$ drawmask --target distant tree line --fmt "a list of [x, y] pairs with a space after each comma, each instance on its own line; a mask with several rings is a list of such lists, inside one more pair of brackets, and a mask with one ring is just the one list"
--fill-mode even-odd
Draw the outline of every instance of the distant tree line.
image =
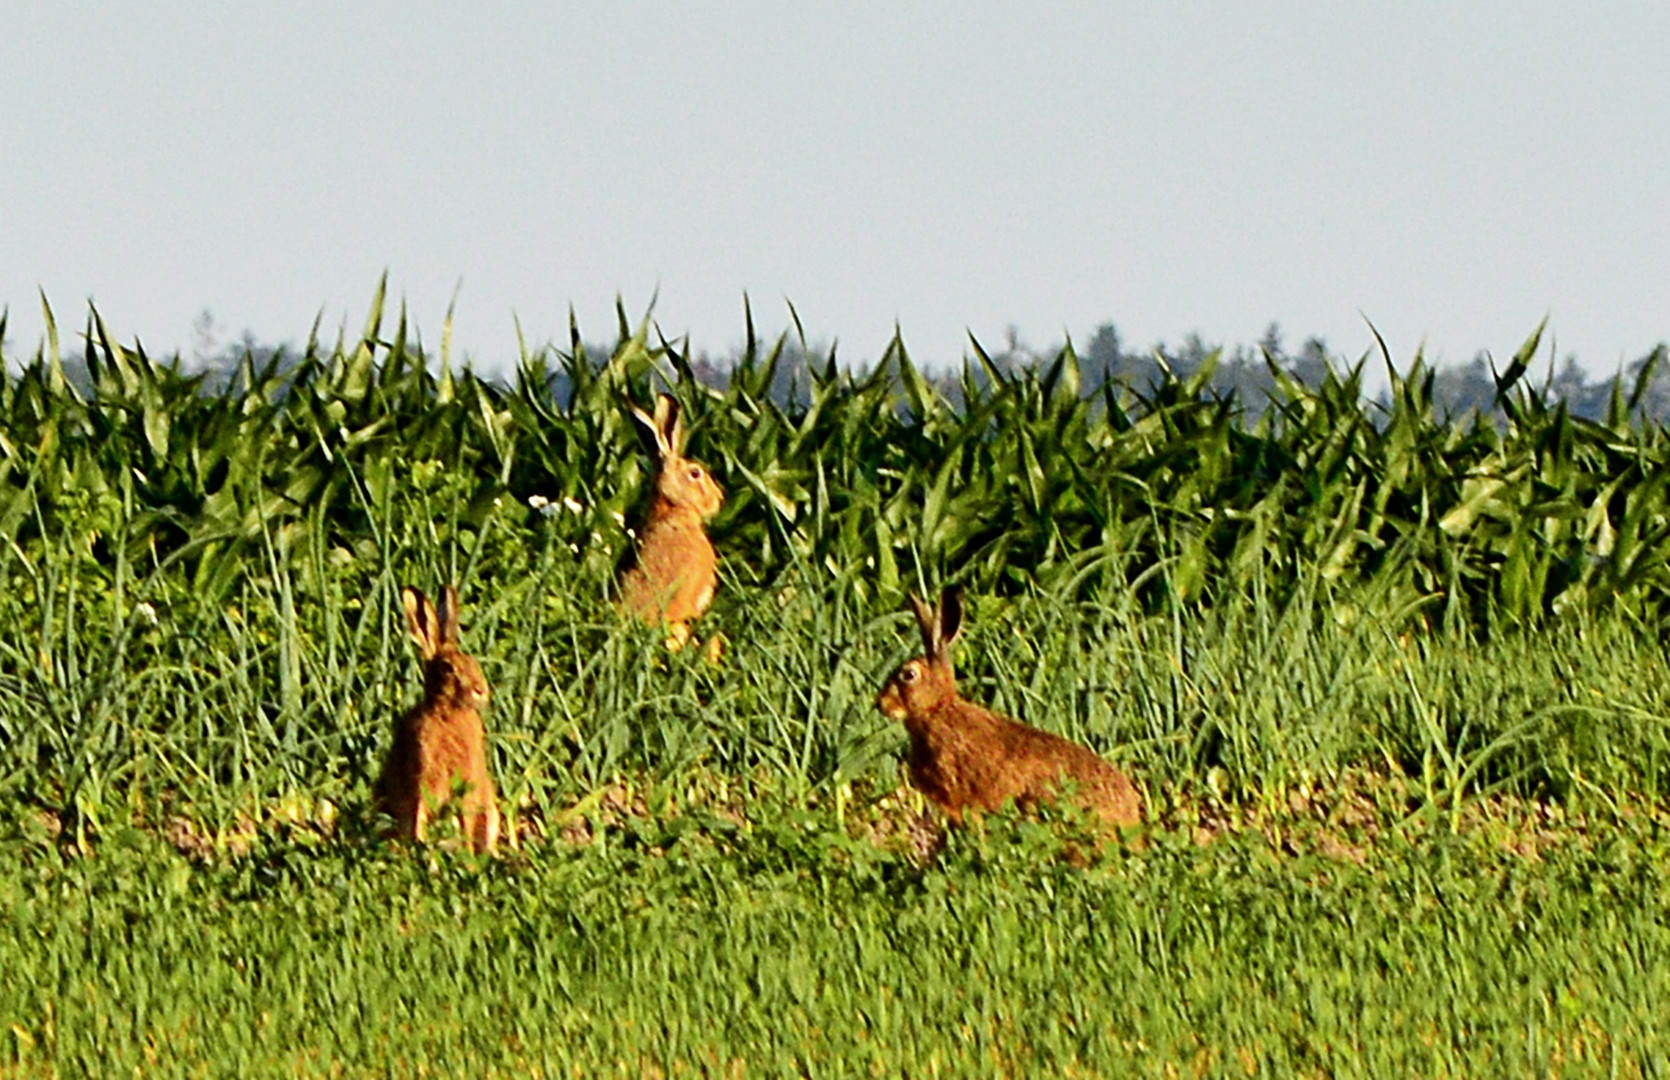
[[[1153, 384], [1163, 366], [1182, 378], [1194, 374], [1215, 352], [1219, 359], [1209, 382], [1217, 393], [1235, 396], [1249, 415], [1260, 415], [1276, 391], [1275, 370], [1283, 371], [1302, 384], [1315, 388], [1331, 370], [1342, 374], [1358, 361], [1331, 353], [1323, 339], [1309, 336], [1296, 351], [1289, 351], [1279, 325], [1272, 322], [1256, 345], [1221, 348], [1208, 345], [1196, 335], [1187, 336], [1180, 347], [1157, 346], [1148, 351], [1126, 351], [1114, 324], [1099, 326], [1081, 353], [1087, 381], [1113, 379], [1138, 392]], [[1532, 364], [1523, 382], [1540, 390], [1550, 405], [1562, 401], [1573, 415], [1596, 421], [1605, 418], [1615, 391], [1628, 399], [1645, 371], [1649, 377], [1638, 402], [1638, 414], [1660, 423], [1670, 420], [1670, 365], [1663, 364], [1663, 344], [1624, 366], [1618, 373], [1591, 380], [1573, 355], [1568, 354], [1553, 368]], [[1433, 368], [1434, 400], [1441, 412], [1458, 421], [1472, 414], [1499, 416], [1496, 377], [1508, 364], [1481, 352], [1466, 362]], [[1409, 375], [1411, 358], [1392, 357], [1400, 375]], [[1373, 354], [1363, 362], [1384, 372], [1384, 360]]]
[[[1331, 352], [1322, 338], [1312, 336], [1290, 350], [1279, 325], [1271, 322], [1257, 344], [1228, 347], [1212, 345], [1193, 333], [1177, 345], [1160, 344], [1147, 349], [1128, 349], [1112, 322], [1099, 326], [1085, 343], [1073, 345], [1079, 361], [1082, 393], [1095, 394], [1111, 381], [1134, 393], [1145, 394], [1169, 375], [1188, 379], [1216, 358], [1208, 382], [1214, 393], [1236, 400], [1249, 418], [1261, 416], [1277, 391], [1276, 370], [1313, 389], [1332, 372], [1342, 375], [1361, 360], [1379, 377], [1366, 380], [1371, 387], [1385, 385], [1384, 360], [1377, 355], [1350, 359]], [[1533, 363], [1520, 384], [1537, 388], [1551, 406], [1562, 401], [1573, 415], [1598, 422], [1606, 417], [1616, 393], [1627, 402], [1646, 373], [1635, 414], [1660, 423], [1670, 422], [1670, 363], [1665, 363], [1665, 346], [1659, 345], [1611, 374], [1591, 379], [1570, 353], [1555, 366]], [[1433, 399], [1442, 416], [1461, 422], [1474, 415], [1503, 418], [1497, 400], [1497, 377], [1508, 365], [1508, 358], [1496, 360], [1482, 351], [1466, 363], [1427, 366], [1433, 382]], [[792, 339], [785, 342], [774, 380], [774, 394], [780, 401], [804, 392], [810, 381], [809, 364], [825, 365], [829, 350], [803, 346]], [[1029, 347], [1012, 328], [998, 348], [984, 350], [993, 368], [1005, 373], [1052, 363], [1066, 343], [1039, 349]], [[740, 355], [713, 357], [702, 354], [692, 364], [697, 376], [721, 386]], [[926, 366], [952, 398], [960, 396], [961, 364], [954, 371], [930, 361]], [[1392, 357], [1400, 376], [1409, 375], [1412, 358]], [[977, 364], [972, 372], [977, 382], [984, 380]]]
[[[1332, 372], [1343, 373], [1361, 360], [1372, 367], [1384, 365], [1379, 356], [1351, 359], [1332, 353], [1322, 338], [1311, 336], [1291, 350], [1278, 323], [1271, 323], [1256, 344], [1228, 347], [1210, 344], [1194, 333], [1175, 345], [1159, 344], [1147, 349], [1128, 349], [1114, 322], [1099, 326], [1082, 345], [1075, 343], [1082, 393], [1096, 394], [1110, 381], [1136, 394], [1144, 394], [1170, 374], [1183, 379], [1194, 375], [1216, 357], [1209, 383], [1214, 393], [1234, 399], [1250, 419], [1261, 415], [1277, 391], [1275, 371], [1282, 371], [1303, 385], [1316, 387]], [[1550, 405], [1563, 402], [1572, 415], [1592, 420], [1604, 419], [1616, 394], [1627, 400], [1639, 390], [1636, 415], [1661, 423], [1670, 422], [1670, 367], [1662, 343], [1611, 374], [1591, 379], [1570, 353], [1551, 368], [1544, 359], [1525, 374], [1525, 383], [1539, 388]], [[300, 360], [299, 348], [259, 341], [247, 331], [238, 340], [226, 341], [211, 314], [205, 311], [194, 324], [195, 343], [191, 357], [181, 357], [183, 367], [204, 373], [204, 392], [218, 392], [229, 384], [247, 358], [258, 369], [276, 359], [282, 371]], [[1506, 365], [1482, 352], [1466, 362], [1433, 368], [1434, 402], [1451, 419], [1464, 420], [1471, 415], [1499, 416], [1495, 373]], [[806, 398], [814, 364], [821, 373], [829, 364], [831, 347], [804, 343], [790, 334], [781, 341], [772, 394], [781, 402]], [[999, 373], [1053, 363], [1066, 343], [1039, 349], [1026, 345], [1012, 327], [996, 348], [984, 347], [986, 357]], [[735, 351], [727, 354], [693, 353], [689, 359], [696, 378], [722, 387], [743, 353]], [[962, 368], [930, 358], [912, 357], [953, 398], [960, 396]], [[70, 380], [86, 384], [85, 366], [73, 354], [64, 360]], [[594, 343], [582, 345], [588, 357], [600, 364], [612, 353], [612, 346]], [[1400, 374], [1407, 374], [1412, 361], [1394, 356]], [[970, 371], [977, 382], [984, 380], [983, 365], [973, 364]], [[776, 340], [758, 342], [760, 354], [778, 346]], [[871, 368], [874, 360], [850, 365], [860, 372]]]

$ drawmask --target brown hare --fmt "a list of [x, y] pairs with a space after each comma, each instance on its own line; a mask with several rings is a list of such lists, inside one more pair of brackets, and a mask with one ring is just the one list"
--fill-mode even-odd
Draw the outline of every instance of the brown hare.
[[924, 640], [925, 655], [907, 661], [890, 676], [877, 698], [877, 706], [886, 716], [903, 722], [911, 740], [908, 763], [912, 784], [959, 825], [967, 811], [994, 811], [1011, 799], [1025, 808], [1054, 796], [1063, 780], [1074, 783], [1076, 800], [1111, 826], [1135, 826], [1141, 822], [1140, 796], [1126, 776], [1087, 748], [1056, 735], [1013, 720], [963, 699], [957, 691], [950, 652], [961, 627], [963, 608], [960, 589], [945, 589], [937, 606], [909, 597]]
[[655, 465], [652, 497], [641, 526], [633, 559], [622, 575], [620, 589], [622, 609], [649, 624], [666, 626], [669, 648], [680, 649], [690, 637], [690, 623], [708, 608], [717, 584], [717, 556], [705, 532], [704, 522], [719, 512], [725, 495], [704, 465], [683, 456], [684, 432], [679, 404], [668, 394], [658, 396], [653, 417], [631, 405], [632, 414], [644, 431]]
[[495, 789], [488, 767], [482, 714], [491, 693], [477, 660], [459, 649], [458, 600], [455, 588], [448, 584], [442, 591], [439, 612], [421, 590], [408, 585], [400, 592], [410, 635], [417, 644], [424, 671], [424, 699], [397, 724], [394, 741], [374, 791], [378, 807], [392, 817], [402, 835], [421, 841], [434, 814], [453, 797], [456, 784], [465, 786], [459, 810], [463, 835], [475, 852], [493, 852], [501, 826]]

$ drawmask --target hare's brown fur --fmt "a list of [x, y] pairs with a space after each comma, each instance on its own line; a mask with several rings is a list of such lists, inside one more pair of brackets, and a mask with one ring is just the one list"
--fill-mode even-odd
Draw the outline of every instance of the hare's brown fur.
[[464, 789], [458, 805], [463, 835], [475, 851], [493, 851], [501, 828], [496, 793], [488, 767], [484, 730], [480, 711], [489, 701], [490, 689], [477, 661], [459, 648], [457, 593], [449, 584], [443, 591], [439, 612], [421, 591], [408, 585], [401, 592], [409, 632], [418, 646], [424, 669], [424, 698], [397, 725], [392, 746], [375, 789], [377, 805], [394, 819], [401, 835], [422, 841], [428, 822], [443, 805], [451, 801], [459, 783]]
[[994, 811], [1010, 800], [1025, 808], [1056, 796], [1065, 780], [1074, 787], [1074, 799], [1110, 825], [1133, 826], [1141, 823], [1141, 796], [1123, 773], [1084, 746], [1006, 717], [963, 699], [957, 690], [949, 652], [961, 624], [961, 593], [947, 589], [938, 605], [931, 607], [913, 596], [911, 600], [924, 640], [925, 654], [906, 662], [889, 677], [878, 697], [877, 706], [885, 714], [904, 723], [911, 742], [908, 763], [912, 784], [959, 824], [967, 811]]
[[717, 585], [717, 556], [705, 532], [704, 522], [714, 516], [723, 505], [723, 491], [703, 465], [683, 455], [684, 430], [679, 405], [670, 395], [659, 395], [653, 417], [632, 406], [633, 416], [643, 429], [655, 463], [653, 494], [640, 528], [634, 558], [621, 577], [620, 590], [622, 609], [651, 625], [665, 625], [671, 647], [681, 647], [690, 635], [689, 624], [708, 608]]

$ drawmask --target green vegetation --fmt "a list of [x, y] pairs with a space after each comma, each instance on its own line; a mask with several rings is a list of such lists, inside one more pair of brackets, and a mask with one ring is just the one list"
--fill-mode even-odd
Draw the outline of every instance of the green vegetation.
[[927, 871], [843, 833], [829, 808], [754, 793], [747, 816], [629, 818], [604, 842], [576, 849], [546, 844], [481, 868], [461, 856], [414, 857], [361, 843], [270, 837], [246, 855], [198, 865], [141, 833], [113, 833], [93, 859], [69, 860], [10, 842], [4, 865], [7, 1057], [74, 1076], [141, 1071], [290, 1076], [346, 1063], [349, 1074], [658, 1075], [961, 1075], [1242, 1074], [1418, 1075], [1643, 1074], [1665, 1058], [1661, 1003], [1668, 986], [1664, 834], [1626, 828], [1553, 842], [1533, 860], [1484, 835], [1389, 838], [1365, 861], [1270, 846], [1258, 832], [1233, 832], [1204, 847], [1180, 833], [1161, 833], [1147, 850], [1084, 869], [1063, 860], [1053, 833], [1032, 825], [955, 838]]
[[[241, 372], [224, 393], [117, 343], [93, 317], [72, 379], [55, 337], [0, 385], [0, 937], [0, 1072], [412, 1073], [603, 1074], [1155, 1074], [1657, 1073], [1668, 1058], [1654, 1010], [1670, 977], [1664, 791], [1670, 780], [1666, 438], [1622, 384], [1605, 423], [1580, 420], [1517, 383], [1540, 346], [1534, 335], [1498, 380], [1506, 424], [1443, 421], [1421, 362], [1397, 378], [1385, 409], [1361, 402], [1361, 367], [1308, 386], [1288, 377], [1255, 422], [1209, 392], [1209, 370], [1135, 393], [1111, 383], [1085, 395], [1070, 351], [1042, 368], [1009, 372], [977, 355], [960, 377], [931, 380], [897, 346], [868, 374], [819, 361], [793, 396], [772, 395], [786, 343], [750, 345], [726, 387], [703, 386], [680, 350], [623, 324], [613, 356], [530, 350], [508, 386], [452, 369], [445, 337], [432, 370], [402, 318], [386, 333], [380, 293], [363, 336]], [[1155, 822], [1141, 847], [1098, 851], [1070, 822], [998, 820], [943, 839], [897, 780], [902, 733], [872, 708], [878, 680], [915, 645], [901, 597], [955, 578], [975, 596], [959, 667], [969, 696], [1096, 747], [1139, 780]], [[460, 583], [465, 640], [495, 686], [488, 723], [502, 795], [521, 825], [521, 850], [480, 863], [444, 844], [419, 853], [378, 841], [365, 802], [396, 712], [416, 698], [416, 665], [399, 623], [398, 585]], [[647, 401], [659, 377], [685, 402], [691, 444], [731, 494], [714, 528], [725, 586], [697, 632], [727, 639], [718, 666], [614, 615], [605, 598], [645, 476], [622, 397]]]

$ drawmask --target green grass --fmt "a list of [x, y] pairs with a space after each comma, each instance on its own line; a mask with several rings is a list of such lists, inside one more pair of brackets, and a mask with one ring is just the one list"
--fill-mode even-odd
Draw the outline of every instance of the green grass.
[[1654, 1075], [1670, 1053], [1661, 1019], [1670, 966], [1664, 823], [1636, 816], [1554, 826], [1509, 806], [1461, 831], [1395, 827], [1381, 814], [1357, 818], [1357, 856], [1320, 853], [1326, 814], [1285, 814], [1198, 844], [1183, 830], [1156, 830], [1144, 851], [1113, 853], [1089, 868], [1064, 857], [1060, 834], [1042, 825], [995, 821], [985, 832], [959, 835], [926, 867], [837, 823], [834, 808], [755, 787], [734, 819], [689, 809], [622, 817], [584, 846], [535, 845], [519, 855], [482, 863], [444, 852], [424, 856], [305, 832], [267, 835], [242, 856], [195, 864], [147, 833], [113, 834], [94, 858], [62, 860], [42, 842], [6, 841], [0, 1015], [10, 1028], [3, 1054], [18, 1073], [320, 1075], [485, 1073], [511, 1075], [1115, 1075]]
[[[976, 600], [958, 664], [965, 692], [1010, 714], [1085, 742], [1135, 773], [1155, 806], [1203, 792], [1240, 802], [1282, 802], [1293, 789], [1363, 769], [1409, 777], [1421, 813], [1454, 816], [1477, 794], [1607, 803], [1661, 797], [1670, 760], [1670, 666], [1656, 640], [1619, 615], [1568, 620], [1540, 631], [1483, 638], [1443, 631], [1394, 633], [1351, 597], [1304, 594], [1285, 609], [1239, 600], [1182, 616], [1043, 594]], [[389, 583], [356, 598], [351, 565], [313, 585], [297, 577], [235, 592], [227, 609], [154, 606], [155, 625], [135, 619], [113, 632], [99, 614], [109, 596], [66, 586], [61, 596], [0, 596], [0, 645], [13, 665], [0, 684], [8, 797], [57, 816], [75, 838], [94, 837], [106, 825], [153, 824], [183, 815], [210, 832], [327, 803], [345, 809], [364, 802], [397, 714], [418, 697], [419, 672]], [[594, 609], [606, 582], [556, 569], [465, 591], [464, 644], [479, 656], [496, 695], [487, 720], [501, 794], [537, 824], [622, 774], [674, 774], [696, 767], [742, 776], [760, 771], [803, 793], [893, 773], [905, 736], [872, 705], [881, 678], [919, 644], [904, 613], [855, 604], [838, 588], [781, 579], [771, 589], [731, 581], [703, 628], [729, 640], [723, 664], [662, 652], [655, 633]]]
[[[219, 395], [87, 324], [84, 387], [66, 377], [56, 339], [0, 386], [0, 971], [0, 1073], [778, 1075], [1662, 1074], [1670, 1060], [1655, 1017], [1666, 979], [1665, 839], [1670, 673], [1660, 638], [1670, 592], [1670, 445], [1620, 391], [1608, 424], [1580, 423], [1516, 383], [1536, 336], [1502, 379], [1508, 428], [1434, 417], [1430, 373], [1417, 359], [1383, 408], [1360, 401], [1360, 366], [1311, 391], [1293, 384], [1253, 427], [1194, 380], [1085, 396], [1070, 352], [1045, 371], [1001, 373], [978, 357], [960, 379], [931, 383], [897, 346], [872, 374], [814, 365], [795, 405], [769, 397], [784, 350], [753, 343], [728, 388], [700, 386], [681, 352], [625, 325], [613, 358], [534, 351], [507, 387], [423, 363], [402, 322], [384, 338], [380, 294], [361, 342], [309, 343], [294, 369], [246, 370]], [[873, 709], [878, 682], [917, 645], [902, 595], [967, 582], [973, 605], [958, 668], [968, 696], [1093, 746], [1137, 779], [1152, 821], [1141, 847], [1095, 854], [1070, 823], [1005, 821], [942, 841], [897, 779], [904, 733]], [[399, 618], [398, 586], [461, 585], [464, 639], [495, 688], [487, 722], [498, 786], [524, 844], [498, 861], [384, 844], [367, 818], [370, 781], [419, 676]], [[727, 639], [719, 666], [614, 616], [606, 597], [644, 475], [621, 398], [647, 401], [655, 378], [671, 382], [692, 416], [692, 446], [732, 493], [714, 528], [725, 580], [698, 632]]]

